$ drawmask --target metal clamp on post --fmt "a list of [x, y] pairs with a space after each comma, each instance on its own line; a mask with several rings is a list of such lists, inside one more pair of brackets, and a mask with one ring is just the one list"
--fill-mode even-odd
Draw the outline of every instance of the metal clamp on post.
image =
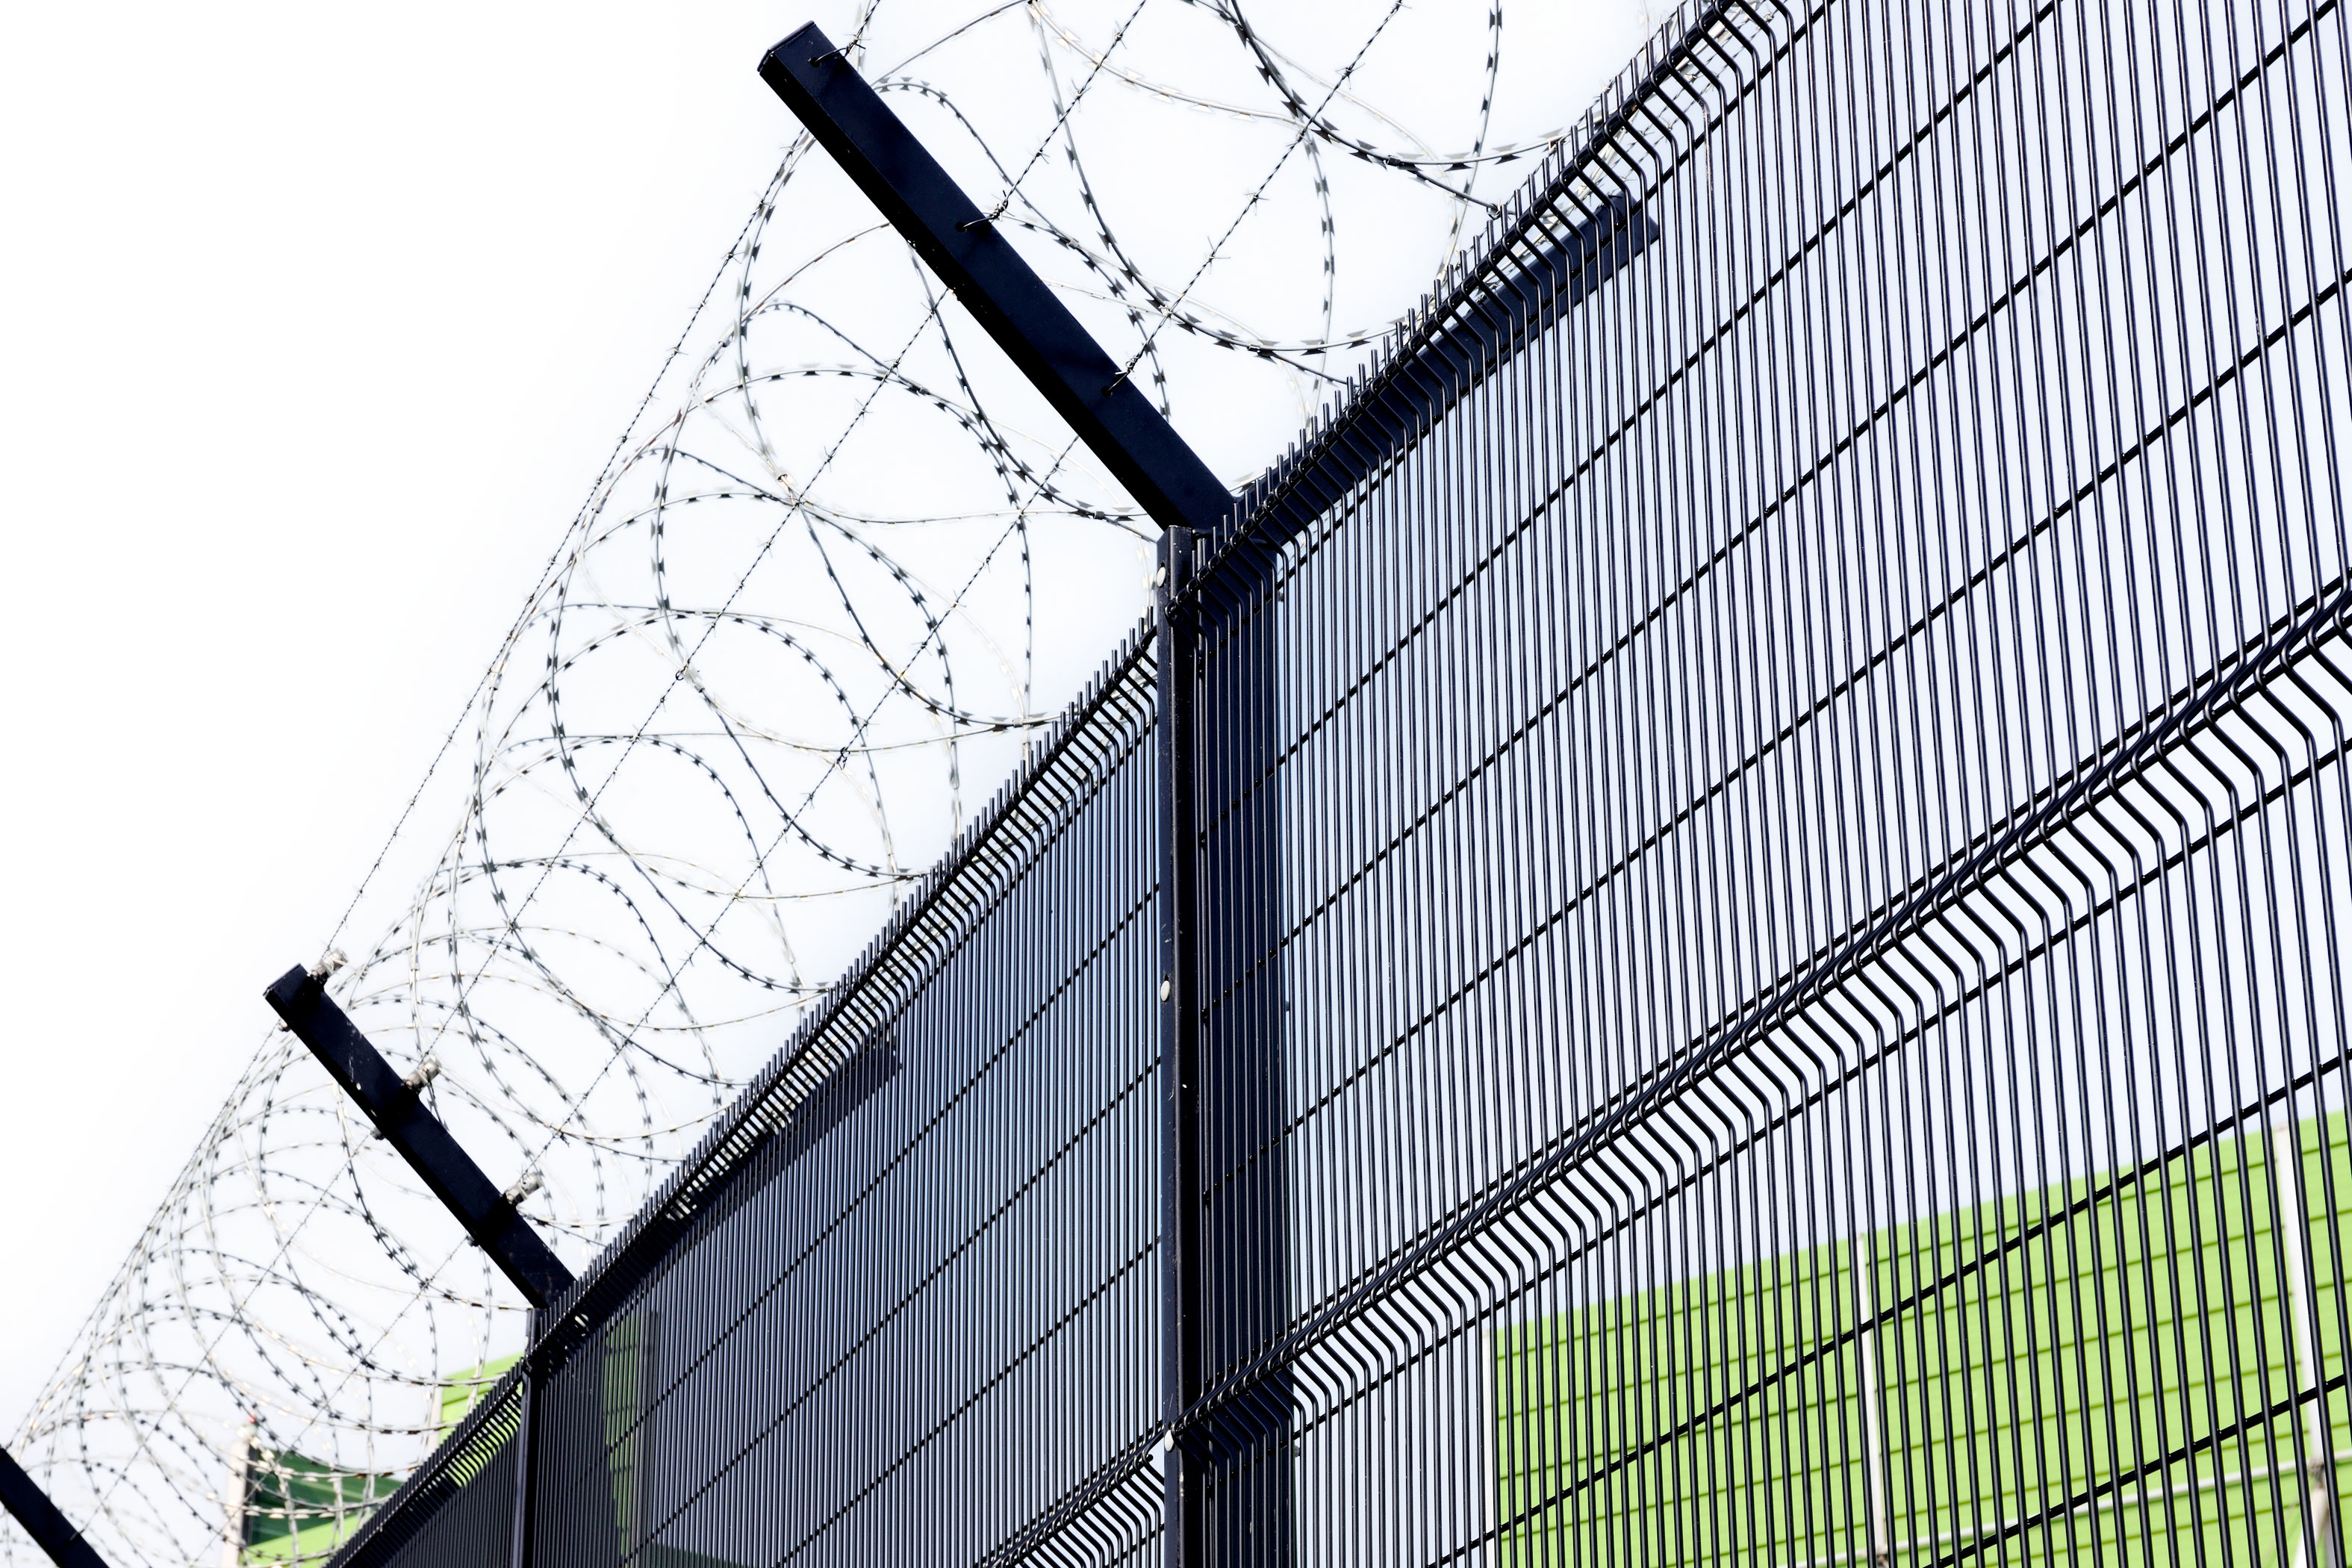
[[535, 1310], [545, 1310], [572, 1285], [573, 1278], [515, 1207], [418, 1097], [432, 1074], [420, 1070], [413, 1082], [403, 1079], [324, 992], [325, 971], [296, 966], [278, 978], [264, 994], [270, 1005], [365, 1113], [377, 1131], [401, 1154]]

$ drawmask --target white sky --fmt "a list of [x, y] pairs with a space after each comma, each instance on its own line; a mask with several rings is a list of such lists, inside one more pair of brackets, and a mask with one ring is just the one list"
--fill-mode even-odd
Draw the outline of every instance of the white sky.
[[224, 1098], [268, 1018], [259, 990], [330, 929], [761, 190], [792, 125], [753, 70], [760, 53], [803, 14], [729, 0], [675, 6], [426, 0], [391, 10], [304, 4], [14, 5], [0, 25], [0, 517], [7, 895], [0, 917], [0, 1431], [12, 1427]]
[[[813, 13], [839, 35], [845, 4], [622, 5], [600, 0], [368, 9], [242, 1], [202, 9], [136, 0], [105, 7], [18, 5], [0, 24], [0, 444], [6, 736], [0, 792], [9, 845], [0, 983], [0, 1432], [11, 1430], [219, 1105], [268, 1018], [259, 990], [330, 930], [762, 187], [793, 126], [753, 70], [763, 48]], [[1648, 26], [1637, 0], [1545, 0], [1534, 35], [1607, 35], [1611, 57], [1568, 71], [1587, 98]]]

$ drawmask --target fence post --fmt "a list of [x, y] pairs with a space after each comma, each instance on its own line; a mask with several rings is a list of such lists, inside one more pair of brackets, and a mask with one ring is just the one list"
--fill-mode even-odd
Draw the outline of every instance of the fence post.
[[1219, 1409], [1186, 1432], [1203, 1466], [1205, 1560], [1253, 1568], [1286, 1568], [1294, 1557], [1293, 1444], [1296, 1411], [1291, 1373], [1273, 1368], [1238, 1394], [1221, 1384], [1280, 1335], [1291, 1315], [1286, 970], [1283, 903], [1286, 879], [1277, 713], [1281, 659], [1278, 595], [1264, 576], [1272, 561], [1219, 569], [1226, 582], [1196, 582], [1194, 753], [1195, 879], [1194, 1006], [1199, 1105], [1197, 1209], [1202, 1392], [1215, 1392]]
[[1202, 1390], [1202, 1285], [1201, 1251], [1199, 921], [1196, 731], [1199, 609], [1187, 596], [1195, 540], [1189, 529], [1171, 527], [1160, 541], [1157, 745], [1160, 843], [1160, 1032], [1163, 1415], [1169, 1436], [1163, 1450], [1166, 1568], [1199, 1568], [1203, 1562], [1202, 1465], [1181, 1437], [1179, 1422]]
[[534, 1309], [530, 1313], [528, 1345], [522, 1358], [517, 1435], [515, 1500], [510, 1542], [509, 1568], [530, 1568], [535, 1494], [537, 1393], [541, 1378], [534, 1354], [541, 1342], [548, 1315], [543, 1310]]

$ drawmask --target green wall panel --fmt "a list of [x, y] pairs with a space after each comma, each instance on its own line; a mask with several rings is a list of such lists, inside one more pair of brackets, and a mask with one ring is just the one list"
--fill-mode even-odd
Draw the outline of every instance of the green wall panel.
[[[2344, 1373], [2347, 1262], [2341, 1209], [2352, 1188], [2342, 1117], [2203, 1143], [2151, 1171], [2113, 1173], [1618, 1298], [1506, 1330], [1496, 1341], [1496, 1502], [1501, 1563], [1786, 1565], [1854, 1563], [2305, 1563], [2309, 1499], [2351, 1481], [2352, 1419], [2340, 1387], [2315, 1404], [2306, 1391]], [[2292, 1173], [2275, 1158], [2294, 1142]]]

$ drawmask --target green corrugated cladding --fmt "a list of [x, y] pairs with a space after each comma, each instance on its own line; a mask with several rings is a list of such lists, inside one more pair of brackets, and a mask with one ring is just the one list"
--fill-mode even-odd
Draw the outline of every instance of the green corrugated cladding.
[[[241, 1536], [240, 1564], [278, 1564], [326, 1561], [401, 1484], [404, 1476], [347, 1474], [293, 1451], [258, 1450], [250, 1458]], [[451, 1377], [439, 1390], [437, 1442], [446, 1437], [520, 1358], [519, 1354], [496, 1360]]]
[[[1835, 1563], [2319, 1563], [2302, 1544], [2314, 1485], [2340, 1497], [2352, 1474], [2352, 1419], [2342, 1387], [2351, 1170], [2341, 1116], [2206, 1143], [2154, 1171], [2105, 1175], [1641, 1293], [1506, 1331], [1497, 1337], [1497, 1561], [1513, 1568], [1590, 1563], [1781, 1568]], [[2293, 1138], [2300, 1181], [2283, 1181], [2271, 1152]], [[2301, 1212], [2300, 1238], [2279, 1219]], [[2326, 1385], [2324, 1406], [2299, 1395]]]
[[253, 1564], [274, 1564], [324, 1558], [399, 1487], [399, 1477], [345, 1474], [291, 1451], [260, 1450], [251, 1456], [246, 1495], [239, 1563]]
[[439, 1401], [436, 1445], [450, 1435], [474, 1407], [495, 1388], [499, 1380], [521, 1359], [520, 1352], [486, 1363], [476, 1368], [455, 1375], [442, 1385]]

